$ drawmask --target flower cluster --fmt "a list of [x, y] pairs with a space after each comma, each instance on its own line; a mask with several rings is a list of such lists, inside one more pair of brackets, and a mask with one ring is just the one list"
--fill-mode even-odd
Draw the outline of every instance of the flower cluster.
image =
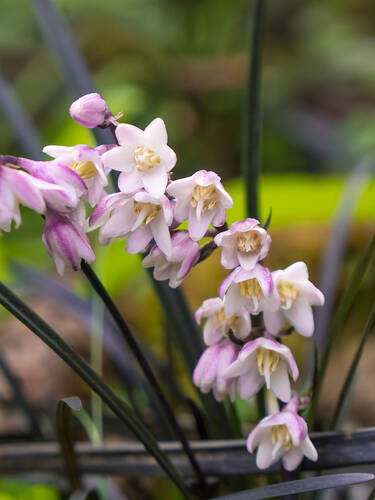
[[[281, 335], [285, 328], [291, 328], [309, 338], [314, 330], [312, 305], [323, 305], [324, 295], [309, 281], [307, 267], [302, 261], [283, 269], [272, 272], [261, 264], [270, 250], [271, 238], [257, 220], [250, 218], [235, 223], [228, 229], [225, 213], [234, 203], [214, 171], [199, 170], [189, 177], [172, 181], [171, 173], [177, 162], [176, 154], [169, 146], [165, 124], [161, 118], [154, 119], [144, 130], [127, 123], [119, 124], [100, 94], [90, 94], [75, 101], [70, 108], [71, 117], [87, 128], [111, 126], [117, 143], [92, 148], [85, 145], [44, 147], [44, 152], [52, 158], [46, 162], [6, 156], [0, 157], [0, 230], [9, 231], [13, 220], [17, 228], [20, 223], [20, 205], [26, 206], [44, 216], [43, 242], [61, 275], [66, 265], [77, 270], [82, 259], [90, 263], [96, 258], [86, 233], [98, 228], [99, 244], [106, 245], [118, 238], [126, 237], [126, 249], [129, 254], [144, 252], [143, 267], [152, 267], [155, 280], [169, 280], [170, 287], [178, 287], [195, 264], [205, 256], [205, 249], [221, 247], [221, 265], [231, 271], [219, 287], [218, 296], [204, 301], [194, 316], [199, 325], [204, 318], [203, 337], [207, 347], [198, 362], [192, 380], [205, 393], [212, 391], [217, 401], [223, 401], [226, 397], [248, 399], [255, 395], [263, 386], [285, 405], [282, 410], [263, 419], [253, 430], [248, 439], [248, 449], [251, 453], [258, 446], [257, 463], [261, 469], [282, 458], [284, 466], [291, 470], [298, 466], [303, 456], [316, 460], [316, 451], [308, 437], [306, 423], [297, 413], [298, 401], [291, 388], [290, 377], [294, 382], [300, 375], [292, 353], [281, 341]], [[117, 192], [109, 194], [105, 191], [111, 171], [119, 171]], [[253, 326], [253, 315], [263, 317], [264, 327]], [[210, 236], [211, 242], [201, 248], [199, 241]], [[178, 229], [187, 220], [187, 230]]]

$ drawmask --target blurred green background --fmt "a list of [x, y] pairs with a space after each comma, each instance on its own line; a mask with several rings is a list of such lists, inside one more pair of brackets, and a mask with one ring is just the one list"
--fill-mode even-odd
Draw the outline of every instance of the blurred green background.
[[[375, 3], [370, 0], [273, 0], [268, 2], [265, 35], [262, 98], [263, 102], [261, 212], [264, 221], [272, 207], [271, 234], [274, 240], [268, 266], [285, 266], [296, 260], [306, 260], [315, 279], [333, 220], [348, 177], [364, 159], [373, 164], [375, 148]], [[65, 17], [100, 91], [114, 113], [124, 111], [123, 120], [144, 128], [157, 115], [166, 121], [170, 144], [179, 157], [173, 178], [182, 177], [202, 168], [216, 170], [235, 200], [235, 207], [227, 213], [230, 222], [244, 217], [244, 189], [240, 178], [244, 92], [248, 71], [252, 2], [242, 0], [60, 0], [55, 2]], [[37, 127], [42, 144], [94, 144], [91, 133], [71, 120], [67, 111], [72, 99], [53, 55], [43, 39], [30, 0], [0, 0], [0, 70]], [[165, 345], [159, 341], [166, 327], [160, 308], [138, 257], [124, 254], [124, 241], [117, 241], [111, 247], [97, 248], [96, 270], [119, 302], [127, 318], [160, 357], [165, 358]], [[0, 241], [0, 277], [12, 282], [14, 276], [9, 264], [12, 259], [51, 273], [56, 273], [41, 242], [42, 220], [24, 209], [21, 229], [3, 235]], [[355, 258], [372, 233], [375, 213], [375, 182], [370, 179], [366, 184], [356, 207], [340, 283], [344, 284]], [[202, 300], [216, 294], [217, 287], [224, 274], [219, 264], [219, 254], [191, 273], [184, 286], [192, 308], [198, 307]], [[0, 153], [23, 155], [4, 115], [0, 113]], [[345, 338], [347, 343], [338, 354], [343, 358], [352, 352], [351, 340], [363, 325], [363, 312], [371, 299], [364, 298], [359, 312], [349, 320]], [[375, 413], [360, 411], [363, 401], [359, 392], [354, 421], [368, 425]], [[88, 295], [79, 276], [69, 271], [63, 279], [78, 292]], [[63, 325], [64, 311], [46, 307], [44, 311], [51, 321]], [[56, 389], [55, 399], [66, 395], [67, 387]], [[374, 278], [372, 273], [366, 283], [366, 290], [373, 290]]]

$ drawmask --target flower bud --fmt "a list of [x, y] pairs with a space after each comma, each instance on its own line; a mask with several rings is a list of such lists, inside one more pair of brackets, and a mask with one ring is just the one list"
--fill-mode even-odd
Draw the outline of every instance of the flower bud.
[[88, 128], [94, 128], [102, 124], [112, 116], [112, 115], [104, 99], [97, 93], [90, 93], [81, 97], [72, 103], [69, 110], [71, 117], [78, 123]]

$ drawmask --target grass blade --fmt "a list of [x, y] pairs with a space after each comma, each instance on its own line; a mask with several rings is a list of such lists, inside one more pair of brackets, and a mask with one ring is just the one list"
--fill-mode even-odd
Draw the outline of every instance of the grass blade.
[[333, 430], [337, 429], [340, 423], [340, 419], [351, 388], [357, 368], [361, 358], [364, 347], [369, 335], [373, 331], [375, 324], [375, 307], [374, 305], [371, 311], [367, 322], [362, 335], [361, 340], [351, 365], [347, 376], [340, 394], [332, 420], [329, 428]]
[[60, 449], [65, 469], [70, 485], [70, 493], [82, 489], [82, 483], [78, 467], [78, 463], [73, 444], [71, 424], [71, 410], [80, 411], [82, 407], [81, 400], [77, 397], [71, 397], [60, 400], [57, 406], [56, 417], [56, 425], [58, 440], [60, 445]]
[[244, 107], [243, 126], [243, 175], [245, 184], [246, 196], [246, 216], [259, 219], [259, 192], [260, 150], [261, 112], [261, 62], [265, 12], [266, 6], [266, 0], [255, 0], [253, 15], [252, 36], [250, 57], [250, 64], [248, 84]]
[[373, 480], [375, 476], [367, 473], [345, 473], [341, 474], [335, 474], [325, 475], [275, 484], [233, 494], [217, 497], [212, 500], [253, 500], [268, 499], [272, 497], [279, 497], [290, 494], [295, 494], [313, 491], [317, 491], [339, 487], [347, 487], [351, 485], [367, 482]]
[[330, 355], [333, 346], [340, 332], [343, 327], [348, 314], [359, 292], [366, 271], [375, 251], [375, 234], [369, 244], [358, 260], [351, 277], [347, 288], [340, 302], [335, 314], [329, 333], [328, 338], [321, 365], [318, 374], [315, 390], [309, 410], [307, 418], [311, 428], [317, 405], [320, 390], [322, 386]]
[[182, 478], [166, 456], [160, 449], [152, 434], [141, 421], [130, 407], [119, 399], [115, 394], [79, 355], [43, 320], [4, 285], [4, 283], [0, 282], [0, 303], [43, 341], [47, 345], [82, 378], [89, 386], [93, 390], [98, 394], [117, 417], [125, 423], [125, 424], [144, 445], [151, 455], [155, 458], [166, 473], [174, 482], [186, 498], [191, 498]]
[[40, 137], [30, 118], [23, 108], [16, 95], [0, 73], [0, 106], [7, 120], [12, 127], [15, 135], [24, 153], [28, 156], [35, 160], [41, 160], [43, 157]]

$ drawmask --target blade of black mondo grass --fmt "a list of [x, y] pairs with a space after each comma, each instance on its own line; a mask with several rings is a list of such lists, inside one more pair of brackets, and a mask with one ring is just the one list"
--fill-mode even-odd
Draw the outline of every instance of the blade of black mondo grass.
[[161, 467], [187, 499], [195, 498], [187, 488], [183, 479], [169, 460], [165, 453], [161, 451], [153, 435], [134, 412], [132, 408], [118, 398], [112, 390], [78, 353], [77, 353], [38, 315], [30, 308], [2, 282], [0, 282], [0, 304], [18, 319], [47, 345], [69, 366], [76, 372], [81, 379], [85, 381], [92, 390], [97, 393], [112, 411], [133, 433], [143, 444], [150, 454], [154, 457]]

